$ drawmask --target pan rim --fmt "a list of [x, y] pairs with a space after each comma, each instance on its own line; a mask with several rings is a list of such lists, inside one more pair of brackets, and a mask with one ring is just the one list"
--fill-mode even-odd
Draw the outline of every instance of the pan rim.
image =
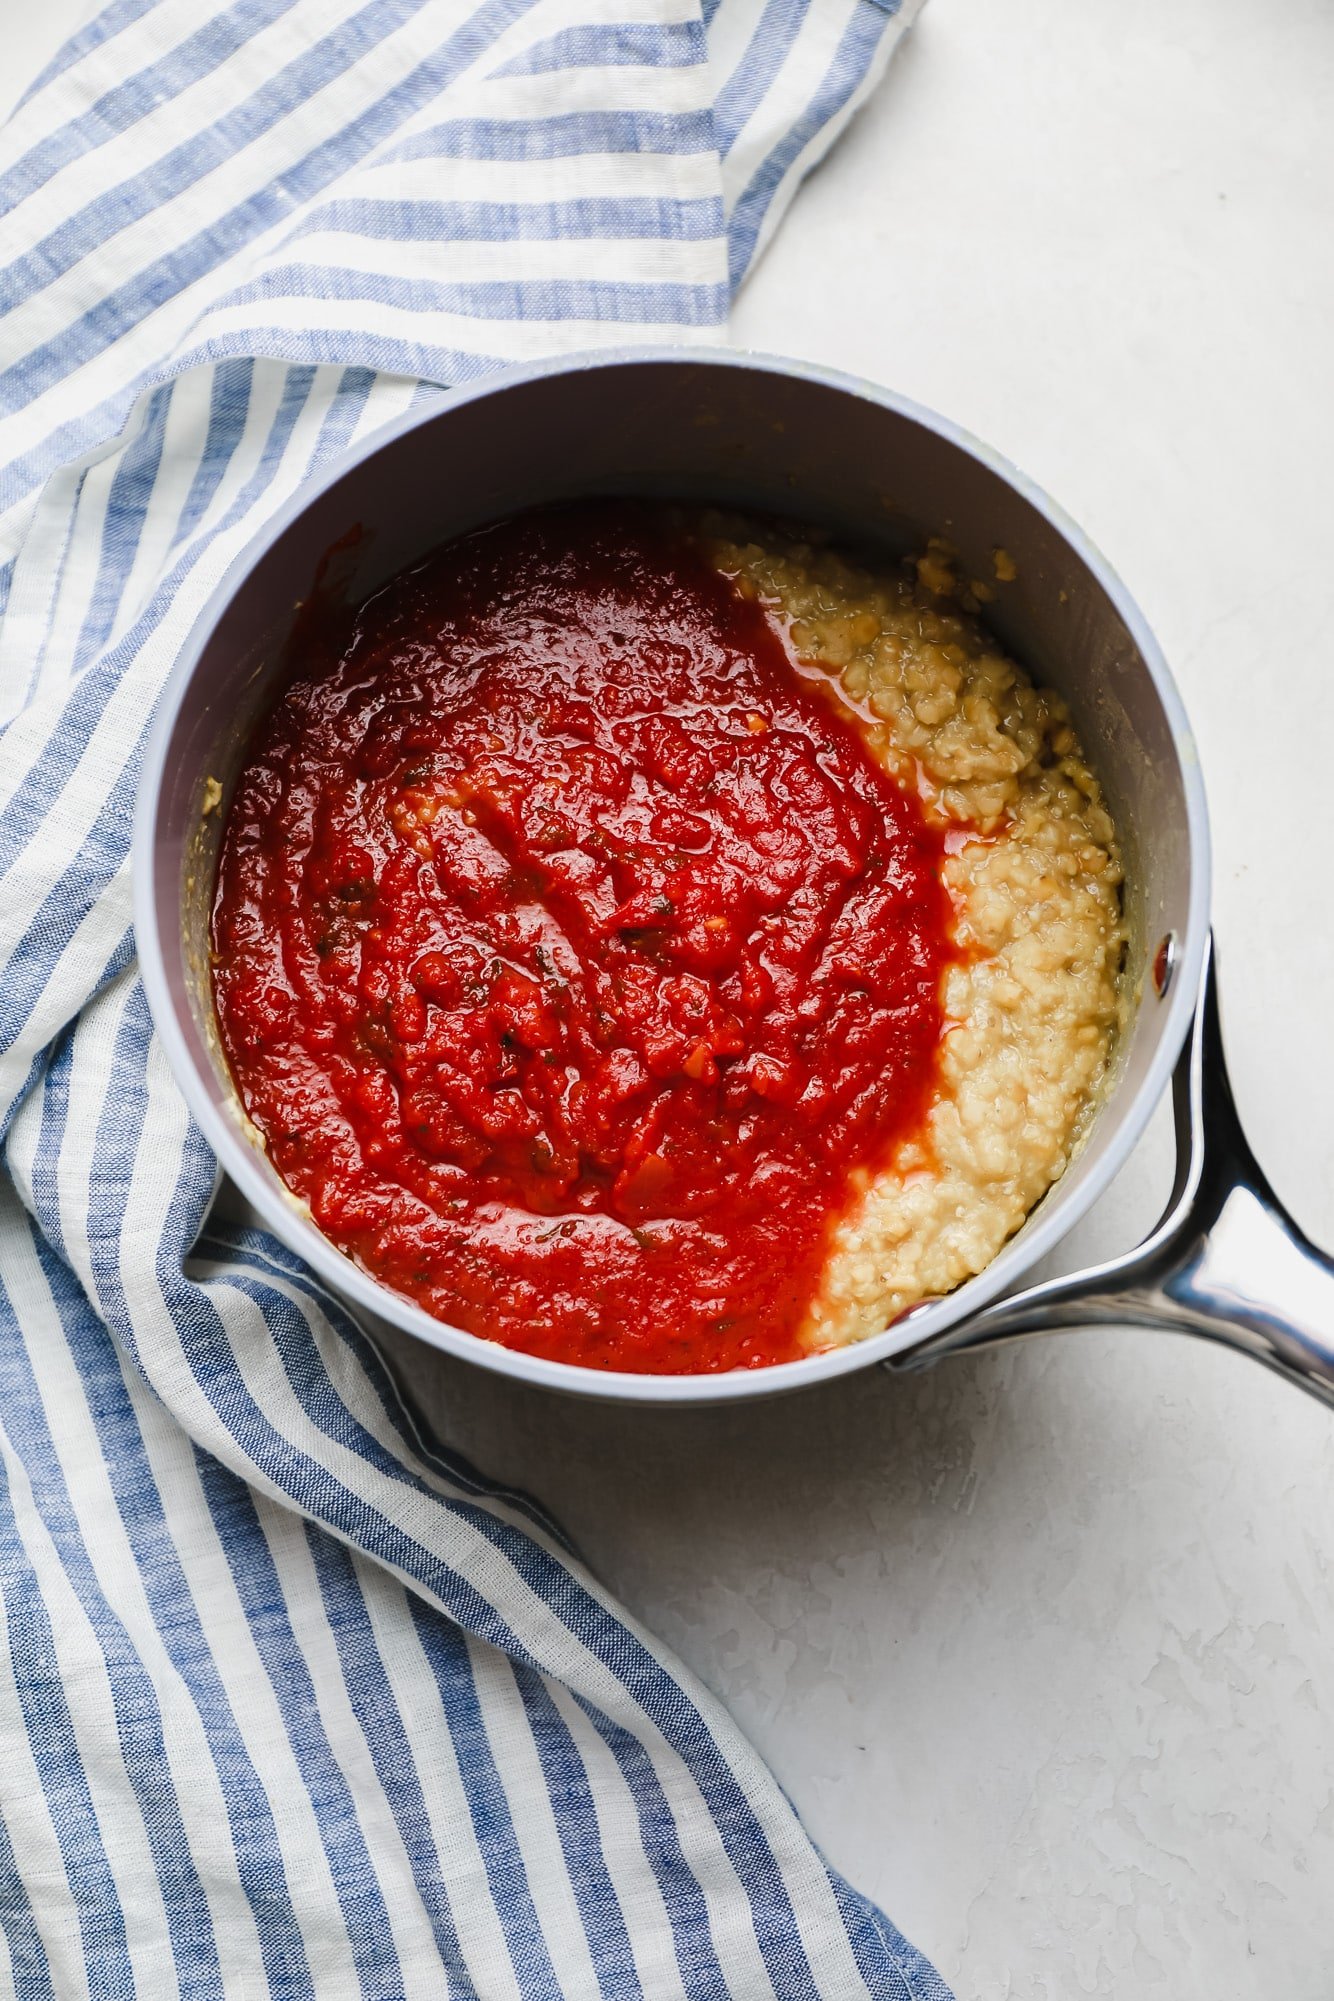
[[[523, 1382], [602, 1401], [681, 1406], [785, 1394], [895, 1359], [940, 1335], [1020, 1282], [1085, 1216], [1137, 1144], [1168, 1082], [1189, 1028], [1202, 975], [1208, 931], [1210, 846], [1206, 798], [1196, 745], [1181, 697], [1157, 641], [1134, 600], [1107, 559], [1055, 501], [1001, 454], [951, 420], [887, 388], [823, 365], [735, 348], [630, 344], [564, 355], [485, 376], [381, 425], [289, 496], [239, 552], [195, 619], [162, 691], [144, 752], [131, 845], [133, 917], [144, 991], [174, 1079], [220, 1164], [283, 1244], [308, 1262], [339, 1297], [441, 1351]], [[915, 1309], [912, 1317], [864, 1340], [764, 1368], [680, 1377], [597, 1370], [525, 1354], [440, 1322], [366, 1273], [318, 1230], [207, 1086], [171, 995], [158, 910], [156, 863], [161, 793], [172, 733], [207, 640], [264, 555], [319, 496], [399, 438], [461, 406], [554, 376], [618, 367], [667, 365], [757, 370], [850, 394], [923, 426], [1000, 478], [1041, 514], [1096, 579], [1134, 640], [1163, 708], [1179, 762], [1186, 808], [1189, 881], [1186, 918], [1172, 988], [1161, 1004], [1150, 1062], [1095, 1163], [1068, 1197], [1058, 1183], [1023, 1230], [980, 1272], [946, 1297]], [[1105, 1107], [1090, 1128], [1090, 1145], [1105, 1115]], [[1107, 1107], [1120, 1098], [1125, 1083], [1115, 1086]]]

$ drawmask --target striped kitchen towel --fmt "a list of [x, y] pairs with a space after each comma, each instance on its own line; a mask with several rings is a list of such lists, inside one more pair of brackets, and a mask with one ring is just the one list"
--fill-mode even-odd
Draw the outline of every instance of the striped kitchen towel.
[[711, 336], [796, 184], [872, 85], [913, 8], [904, 0], [468, 0], [111, 0], [42, 74], [0, 137], [0, 591], [0, 1113], [0, 1991], [22, 1997], [524, 1997], [949, 2000], [939, 1978], [880, 1913], [827, 1870], [773, 1780], [714, 1700], [599, 1589], [543, 1516], [422, 1436], [365, 1334], [292, 1256], [266, 1235], [209, 1220], [216, 1169], [167, 1073], [135, 972], [125, 859], [135, 779], [156, 694], [191, 621], [255, 526], [313, 470], [408, 404], [516, 358], [602, 342]]

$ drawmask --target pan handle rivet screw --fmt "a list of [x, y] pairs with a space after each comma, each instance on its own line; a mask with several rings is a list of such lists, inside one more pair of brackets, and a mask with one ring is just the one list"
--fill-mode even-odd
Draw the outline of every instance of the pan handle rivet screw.
[[1177, 960], [1177, 938], [1175, 932], [1170, 931], [1160, 940], [1152, 961], [1152, 978], [1155, 991], [1160, 999], [1165, 996], [1172, 982]]

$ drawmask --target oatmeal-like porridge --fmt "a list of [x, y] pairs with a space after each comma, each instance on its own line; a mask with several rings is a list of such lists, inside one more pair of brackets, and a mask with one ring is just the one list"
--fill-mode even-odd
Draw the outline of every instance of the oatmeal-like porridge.
[[[871, 753], [904, 785], [916, 788], [929, 818], [949, 830], [943, 867], [961, 956], [944, 974], [945, 1033], [936, 1092], [923, 1131], [905, 1140], [889, 1167], [859, 1179], [857, 1196], [835, 1227], [828, 1261], [802, 1335], [815, 1348], [862, 1339], [923, 1298], [945, 1294], [985, 1267], [1067, 1165], [1099, 1100], [1123, 1003], [1117, 982], [1125, 943], [1115, 829], [1060, 696], [1035, 686], [962, 603], [978, 602], [943, 544], [934, 543], [910, 567], [871, 571], [832, 549], [714, 514], [698, 525], [710, 558], [782, 618], [795, 656], [824, 670], [861, 721]], [[1014, 580], [1013, 559], [996, 551], [996, 577]]]

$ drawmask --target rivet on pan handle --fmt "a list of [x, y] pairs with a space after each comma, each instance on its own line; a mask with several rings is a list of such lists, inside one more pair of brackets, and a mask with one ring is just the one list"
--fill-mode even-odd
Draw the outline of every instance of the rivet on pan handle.
[[1334, 1404], [1334, 1261], [1310, 1241], [1278, 1199], [1249, 1147], [1239, 1121], [1225, 1063], [1212, 944], [1207, 951], [1195, 1021], [1172, 1082], [1178, 1153], [1175, 1186], [1161, 1222], [1137, 1249], [1093, 1268], [1022, 1290], [884, 1364], [887, 1368], [913, 1372], [948, 1354], [1075, 1326], [1119, 1322], [1204, 1336], [1250, 1354], [1301, 1387]]

